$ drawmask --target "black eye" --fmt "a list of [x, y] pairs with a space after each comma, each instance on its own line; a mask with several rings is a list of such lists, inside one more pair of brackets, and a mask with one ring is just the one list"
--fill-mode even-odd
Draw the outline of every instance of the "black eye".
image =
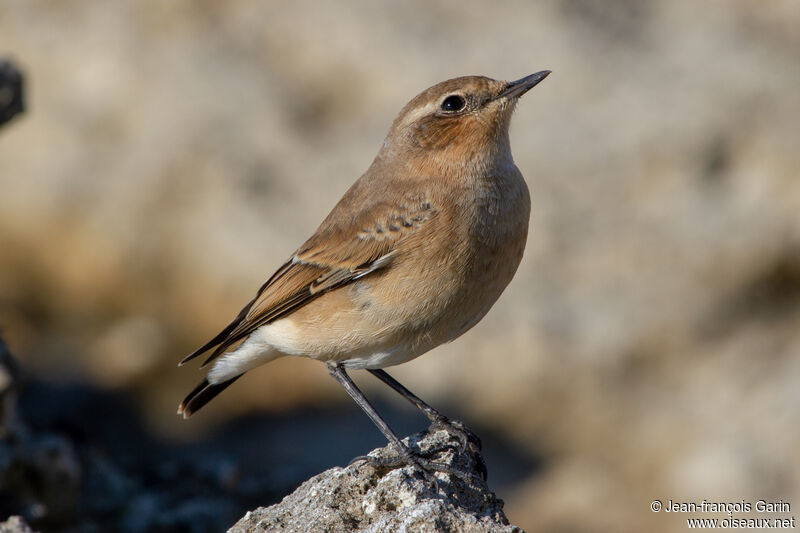
[[454, 112], [459, 111], [463, 109], [465, 105], [465, 101], [463, 97], [459, 95], [451, 95], [444, 99], [441, 105], [441, 110], [449, 112]]

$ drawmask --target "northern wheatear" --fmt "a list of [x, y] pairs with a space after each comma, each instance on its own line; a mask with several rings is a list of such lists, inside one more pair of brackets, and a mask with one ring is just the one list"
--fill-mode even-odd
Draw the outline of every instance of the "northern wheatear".
[[444, 81], [422, 92], [401, 109], [370, 168], [352, 185], [315, 232], [260, 288], [255, 296], [217, 336], [181, 361], [181, 365], [209, 350], [213, 350], [205, 364], [216, 361], [204, 380], [181, 403], [177, 411], [187, 418], [249, 370], [283, 356], [304, 356], [324, 362], [332, 374], [400, 452], [399, 461], [426, 467], [425, 460], [412, 454], [390, 429], [346, 373], [346, 369], [367, 369], [422, 410], [433, 423], [446, 427], [463, 438], [468, 432], [463, 425], [438, 413], [381, 369], [406, 362], [459, 336], [474, 326], [489, 310], [511, 280], [523, 256], [528, 231], [530, 199], [526, 184], [511, 155], [508, 128], [517, 99], [547, 76], [550, 71], [541, 71], [511, 83], [473, 75]]

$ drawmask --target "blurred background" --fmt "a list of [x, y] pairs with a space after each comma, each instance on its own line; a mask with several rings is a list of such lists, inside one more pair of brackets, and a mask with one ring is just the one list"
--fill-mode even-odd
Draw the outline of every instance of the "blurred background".
[[[9, 0], [0, 4], [0, 55], [18, 63], [26, 78], [27, 112], [0, 130], [0, 334], [32, 382], [49, 384], [50, 419], [35, 408], [29, 424], [68, 419], [57, 408], [69, 410], [79, 425], [94, 422], [69, 390], [91, 390], [98, 406], [124, 402], [128, 416], [99, 412], [122, 425], [137, 423], [147, 438], [186, 452], [203, 444], [239, 469], [292, 470], [271, 488], [278, 499], [304, 478], [382, 444], [383, 439], [319, 363], [298, 359], [278, 361], [248, 375], [188, 422], [173, 415], [178, 402], [203, 375], [194, 364], [178, 370], [175, 363], [224, 327], [260, 285], [316, 227], [343, 192], [368, 167], [399, 108], [420, 91], [441, 80], [470, 73], [511, 80], [545, 68], [554, 73], [520, 102], [511, 130], [512, 150], [532, 192], [533, 208], [527, 254], [513, 283], [485, 319], [462, 338], [392, 371], [401, 382], [446, 413], [463, 418], [483, 436], [491, 482], [513, 523], [531, 531], [684, 531], [686, 515], [650, 512], [650, 501], [750, 501], [781, 498], [800, 509], [800, 36], [800, 4], [794, 0], [523, 1], [297, 2], [147, 0], [108, 2]], [[426, 423], [372, 378], [356, 376], [405, 434], [422, 429]], [[82, 519], [74, 516], [50, 526], [55, 531]]]

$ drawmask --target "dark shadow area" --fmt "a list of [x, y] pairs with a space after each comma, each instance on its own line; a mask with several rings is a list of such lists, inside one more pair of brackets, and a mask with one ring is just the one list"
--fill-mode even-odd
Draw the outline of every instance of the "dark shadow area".
[[[20, 397], [15, 418], [5, 435], [0, 436], [0, 515], [20, 514], [41, 531], [97, 532], [104, 531], [137, 532], [208, 532], [225, 530], [250, 509], [275, 503], [306, 479], [336, 465], [344, 466], [354, 457], [386, 444], [385, 439], [356, 406], [320, 410], [298, 410], [279, 415], [252, 415], [233, 420], [192, 443], [172, 443], [148, 433], [127, 398], [84, 384], [54, 384], [34, 381], [27, 383]], [[520, 452], [498, 436], [474, 427], [483, 440], [491, 485], [497, 490], [530, 476], [539, 466], [539, 461]], [[404, 436], [426, 428], [427, 420], [413, 412], [378, 401], [377, 407], [397, 432]]]
[[[387, 444], [386, 439], [354, 403], [353, 405], [334, 409], [310, 409], [298, 410], [279, 415], [252, 415], [238, 418], [220, 427], [202, 443], [197, 445], [197, 449], [226, 449], [245, 464], [271, 463], [272, 475], [289, 479], [303, 479], [334, 466], [344, 466], [355, 457]], [[486, 460], [491, 486], [499, 491], [530, 476], [540, 468], [541, 460], [518, 449], [500, 435], [489, 431], [467, 421], [468, 425], [482, 438], [482, 454]], [[403, 409], [376, 398], [371, 402], [401, 438], [426, 429], [429, 421], [411, 408]], [[444, 408], [445, 413], [458, 413]], [[264, 457], [264, 451], [268, 451], [270, 456]]]
[[19, 67], [13, 62], [4, 58], [0, 58], [0, 127], [25, 110], [24, 85], [24, 77]]

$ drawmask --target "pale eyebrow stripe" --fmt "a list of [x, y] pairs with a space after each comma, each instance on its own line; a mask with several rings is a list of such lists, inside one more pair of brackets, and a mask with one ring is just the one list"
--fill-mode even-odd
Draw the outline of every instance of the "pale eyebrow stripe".
[[424, 106], [405, 116], [402, 125], [406, 126], [418, 120], [418, 119], [431, 113], [438, 107], [438, 100], [435, 102], [429, 102]]

